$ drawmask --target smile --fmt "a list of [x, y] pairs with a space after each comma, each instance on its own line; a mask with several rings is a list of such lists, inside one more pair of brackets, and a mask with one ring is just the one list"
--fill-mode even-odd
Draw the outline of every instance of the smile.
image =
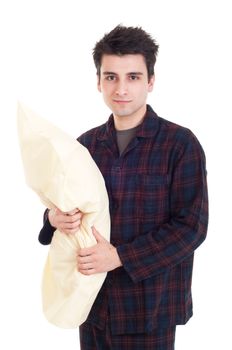
[[114, 98], [113, 102], [117, 103], [122, 104], [130, 103], [132, 101], [130, 100], [115, 100]]

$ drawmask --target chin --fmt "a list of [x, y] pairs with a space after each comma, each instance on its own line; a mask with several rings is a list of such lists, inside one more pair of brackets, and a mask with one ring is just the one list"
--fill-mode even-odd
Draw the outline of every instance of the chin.
[[118, 110], [114, 109], [113, 112], [113, 114], [117, 115], [119, 117], [126, 117], [131, 115], [132, 113], [131, 111], [127, 110]]

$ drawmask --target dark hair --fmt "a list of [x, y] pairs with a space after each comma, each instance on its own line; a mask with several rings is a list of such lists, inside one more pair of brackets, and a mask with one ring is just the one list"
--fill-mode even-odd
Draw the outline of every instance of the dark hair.
[[93, 50], [93, 57], [95, 65], [97, 69], [97, 75], [100, 75], [100, 70], [102, 58], [103, 54], [118, 55], [120, 56], [128, 54], [142, 54], [144, 57], [147, 69], [149, 81], [154, 72], [154, 67], [159, 46], [153, 38], [140, 27], [127, 27], [118, 25], [110, 32], [104, 35], [104, 36], [101, 40], [97, 42]]

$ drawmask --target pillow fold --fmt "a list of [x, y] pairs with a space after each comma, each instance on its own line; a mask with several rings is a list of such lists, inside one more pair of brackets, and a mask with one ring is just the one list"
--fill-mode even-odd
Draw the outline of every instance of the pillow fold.
[[80, 248], [89, 247], [97, 243], [90, 228], [94, 225], [104, 238], [109, 240], [110, 234], [110, 221], [108, 197], [103, 177], [95, 162], [86, 148], [70, 136], [38, 115], [21, 103], [18, 103], [18, 135], [25, 176], [27, 185], [35, 191], [47, 208], [57, 207], [65, 213], [77, 208], [84, 213], [79, 231], [72, 235], [67, 235], [56, 230], [53, 237], [49, 250], [43, 273], [42, 284], [42, 300], [44, 313], [48, 321], [61, 328], [75, 328], [85, 321], [96, 297], [106, 277], [106, 273], [102, 273], [86, 276], [77, 271], [77, 253]]

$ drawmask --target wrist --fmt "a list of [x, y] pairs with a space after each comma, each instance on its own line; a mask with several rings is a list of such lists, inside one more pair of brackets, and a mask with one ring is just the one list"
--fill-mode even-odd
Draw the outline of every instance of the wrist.
[[114, 249], [114, 253], [116, 258], [117, 267], [122, 267], [123, 265], [121, 260], [117, 251], [117, 248], [116, 247], [112, 248]]
[[49, 222], [52, 227], [56, 228], [55, 225], [54, 221], [54, 217], [56, 212], [56, 208], [51, 208], [53, 209], [49, 209], [48, 212], [47, 217]]

